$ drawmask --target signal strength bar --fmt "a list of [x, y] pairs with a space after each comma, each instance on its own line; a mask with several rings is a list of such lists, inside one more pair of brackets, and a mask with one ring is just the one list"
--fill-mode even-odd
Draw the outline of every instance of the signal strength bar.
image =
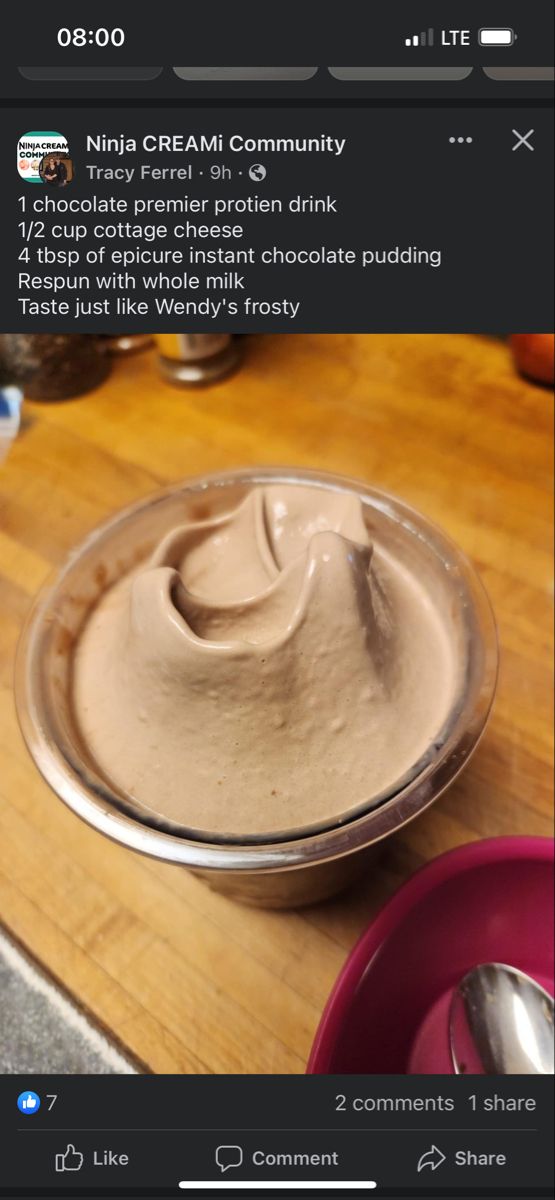
[[419, 34], [417, 33], [405, 38], [405, 47], [433, 46], [434, 42], [434, 29], [430, 27], [427, 31], [423, 31]]

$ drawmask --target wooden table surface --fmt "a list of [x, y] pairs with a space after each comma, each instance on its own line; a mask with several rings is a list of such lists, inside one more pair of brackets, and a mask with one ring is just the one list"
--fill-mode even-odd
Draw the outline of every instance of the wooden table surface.
[[[552, 395], [518, 377], [503, 342], [474, 336], [290, 336], [249, 338], [241, 373], [207, 391], [183, 391], [159, 381], [153, 353], [117, 360], [110, 380], [87, 397], [60, 404], [25, 403], [22, 431], [0, 473], [0, 918], [13, 936], [147, 1069], [156, 1072], [302, 1072], [327, 994], [350, 947], [386, 897], [425, 860], [468, 840], [503, 834], [551, 834], [551, 443]], [[344, 472], [396, 493], [440, 523], [476, 562], [496, 610], [501, 642], [500, 684], [490, 726], [470, 766], [442, 799], [386, 847], [382, 864], [365, 882], [336, 899], [303, 911], [278, 913], [249, 909], [222, 898], [184, 870], [144, 859], [102, 838], [70, 812], [44, 785], [25, 750], [14, 713], [11, 677], [17, 637], [30, 601], [48, 573], [87, 532], [111, 512], [167, 482], [207, 471], [256, 463], [297, 464]]]

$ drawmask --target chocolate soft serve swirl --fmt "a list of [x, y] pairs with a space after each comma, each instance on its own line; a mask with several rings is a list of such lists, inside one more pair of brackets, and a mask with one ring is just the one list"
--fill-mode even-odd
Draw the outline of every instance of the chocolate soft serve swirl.
[[149, 559], [104, 593], [86, 624], [75, 651], [73, 670], [74, 711], [81, 735], [99, 770], [147, 812], [206, 839], [274, 839], [287, 833], [337, 824], [392, 793], [434, 748], [453, 701], [457, 683], [457, 666], [444, 612], [423, 581], [382, 544], [372, 543], [360, 499], [354, 493], [314, 486], [272, 485], [253, 488], [232, 512], [170, 529]]

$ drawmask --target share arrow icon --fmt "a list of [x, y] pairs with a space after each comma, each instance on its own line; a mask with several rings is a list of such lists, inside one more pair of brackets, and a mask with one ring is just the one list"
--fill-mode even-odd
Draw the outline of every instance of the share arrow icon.
[[446, 1161], [446, 1156], [433, 1144], [431, 1148], [423, 1154], [421, 1156], [418, 1163], [417, 1171], [419, 1173], [428, 1166], [433, 1172]]

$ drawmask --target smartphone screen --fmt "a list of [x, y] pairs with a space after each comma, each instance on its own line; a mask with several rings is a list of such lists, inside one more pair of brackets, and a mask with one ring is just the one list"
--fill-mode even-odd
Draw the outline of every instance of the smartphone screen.
[[[552, 4], [493, 0], [252, 4], [66, 4], [10, 6], [2, 17], [0, 255], [0, 1095], [2, 1122], [0, 1198], [165, 1197], [220, 1192], [521, 1200], [553, 1196], [551, 1153], [553, 1106], [553, 103]], [[178, 66], [187, 57], [253, 62], [364, 63], [368, 66]]]

